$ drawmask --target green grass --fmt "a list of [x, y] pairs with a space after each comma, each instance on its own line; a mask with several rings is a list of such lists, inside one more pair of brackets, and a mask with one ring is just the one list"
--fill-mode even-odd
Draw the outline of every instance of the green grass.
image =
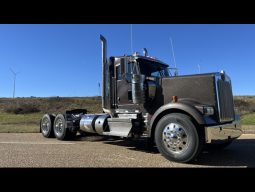
[[250, 113], [248, 114], [242, 115], [241, 118], [241, 124], [244, 125], [255, 125], [255, 113]]
[[[41, 118], [44, 113], [64, 113], [65, 110], [69, 110], [78, 108], [87, 109], [89, 113], [98, 113], [102, 112], [101, 105], [101, 97], [82, 97], [71, 98], [53, 97], [50, 98], [14, 98], [16, 99], [8, 98], [0, 98], [0, 132], [10, 132], [14, 133], [29, 132], [39, 132], [39, 123]], [[241, 125], [255, 125], [255, 96], [235, 96], [235, 104], [239, 109], [241, 116]], [[10, 106], [17, 106], [20, 104], [33, 105], [37, 106], [40, 112], [27, 114], [19, 114], [7, 113], [6, 109], [10, 108]]]
[[39, 133], [39, 125], [35, 124], [18, 124], [20, 125], [14, 124], [9, 124], [7, 125], [0, 125], [0, 133]]
[[18, 133], [25, 132], [39, 132], [39, 126], [40, 118], [42, 117], [42, 113], [36, 113], [23, 115], [19, 114], [20, 115], [5, 113], [7, 112], [0, 112], [0, 132], [20, 132]]

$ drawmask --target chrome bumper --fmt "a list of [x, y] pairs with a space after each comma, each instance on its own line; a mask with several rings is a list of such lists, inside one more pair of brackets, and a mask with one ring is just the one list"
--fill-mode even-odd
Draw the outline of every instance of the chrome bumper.
[[236, 120], [229, 124], [220, 125], [214, 126], [205, 127], [205, 135], [206, 143], [220, 143], [225, 142], [229, 140], [238, 138], [242, 133], [240, 122], [240, 117], [237, 117]]

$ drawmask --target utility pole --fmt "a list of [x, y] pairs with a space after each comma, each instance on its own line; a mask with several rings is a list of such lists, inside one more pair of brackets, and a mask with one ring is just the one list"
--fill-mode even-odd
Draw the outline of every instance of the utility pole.
[[13, 98], [15, 98], [15, 94], [16, 84], [16, 77], [18, 73], [14, 72], [14, 69], [13, 71], [11, 67], [10, 70], [12, 72], [14, 81], [14, 84], [13, 87], [14, 85], [13, 90]]

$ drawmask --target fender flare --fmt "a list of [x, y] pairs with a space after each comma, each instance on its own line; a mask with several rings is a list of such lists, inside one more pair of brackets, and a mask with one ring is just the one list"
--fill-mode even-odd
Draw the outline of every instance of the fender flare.
[[205, 124], [205, 122], [203, 116], [194, 106], [183, 103], [170, 103], [160, 107], [153, 115], [150, 120], [148, 132], [149, 136], [151, 136], [152, 131], [155, 129], [156, 125], [156, 124], [161, 117], [165, 115], [165, 113], [178, 112], [182, 112], [186, 113], [195, 119], [198, 124]]

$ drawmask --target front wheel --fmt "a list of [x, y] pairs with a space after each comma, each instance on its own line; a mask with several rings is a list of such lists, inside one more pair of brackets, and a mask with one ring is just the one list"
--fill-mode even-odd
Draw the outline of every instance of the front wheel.
[[192, 121], [190, 117], [186, 115], [177, 113], [173, 113], [163, 117], [158, 123], [156, 127], [155, 134], [155, 141], [158, 149], [163, 156], [169, 160], [179, 162], [184, 162], [182, 163], [189, 162], [194, 160], [201, 150], [203, 144], [202, 137], [199, 130], [195, 126]]

